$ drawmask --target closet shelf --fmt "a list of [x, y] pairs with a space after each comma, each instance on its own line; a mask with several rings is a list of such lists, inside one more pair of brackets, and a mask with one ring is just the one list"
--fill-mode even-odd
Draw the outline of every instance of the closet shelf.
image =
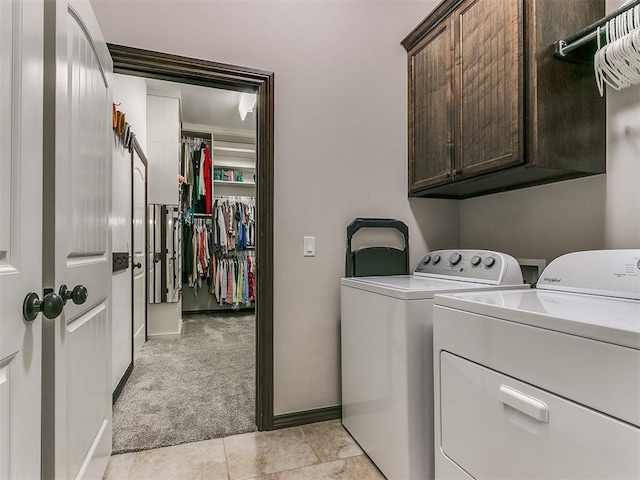
[[245, 147], [235, 146], [221, 142], [217, 143], [214, 142], [213, 146], [214, 158], [216, 153], [225, 156], [248, 158], [254, 158], [256, 154], [256, 150], [255, 147]]
[[576, 34], [563, 40], [560, 40], [554, 43], [554, 57], [560, 60], [576, 63], [592, 65], [597, 46], [598, 29], [600, 28], [601, 38], [602, 45], [606, 43], [605, 34], [607, 27], [607, 22], [624, 12], [640, 5], [640, 0], [633, 0], [596, 22], [592, 24]]
[[255, 164], [251, 163], [244, 163], [239, 161], [227, 160], [218, 160], [214, 159], [213, 164], [214, 168], [229, 168], [245, 170], [255, 170]]
[[226, 186], [241, 187], [255, 187], [255, 182], [240, 182], [232, 181], [218, 180], [214, 180], [214, 185]]

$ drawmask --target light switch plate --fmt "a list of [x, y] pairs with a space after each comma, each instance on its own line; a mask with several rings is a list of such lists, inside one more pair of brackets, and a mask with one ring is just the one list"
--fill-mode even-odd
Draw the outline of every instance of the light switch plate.
[[303, 252], [304, 256], [308, 257], [312, 257], [315, 256], [315, 237], [311, 236], [306, 236], [304, 237], [303, 248]]

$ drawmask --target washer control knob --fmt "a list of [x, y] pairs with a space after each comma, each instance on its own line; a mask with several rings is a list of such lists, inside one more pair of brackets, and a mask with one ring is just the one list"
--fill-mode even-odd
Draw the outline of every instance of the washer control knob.
[[487, 257], [484, 262], [484, 264], [487, 268], [491, 268], [495, 264], [495, 260], [496, 261], [494, 257]]
[[427, 265], [431, 261], [431, 257], [430, 255], [426, 255], [423, 260], [422, 263], [422, 265]]
[[461, 260], [461, 255], [457, 253], [454, 253], [450, 255], [449, 260], [450, 264], [454, 266], [458, 264]]
[[482, 260], [480, 256], [476, 255], [472, 257], [471, 262], [472, 266], [476, 267], [480, 264]]
[[432, 260], [434, 265], [438, 264], [439, 263], [441, 259], [440, 255], [434, 255]]

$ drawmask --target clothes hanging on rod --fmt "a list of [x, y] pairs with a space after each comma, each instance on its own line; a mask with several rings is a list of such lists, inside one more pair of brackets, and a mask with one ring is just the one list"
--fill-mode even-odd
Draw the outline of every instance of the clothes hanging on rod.
[[209, 292], [215, 296], [217, 302], [221, 305], [237, 309], [241, 306], [250, 306], [252, 302], [255, 302], [256, 290], [255, 276], [256, 272], [255, 258], [254, 252], [235, 252], [231, 255], [220, 253], [214, 253], [211, 260], [211, 266], [212, 280], [209, 286]]
[[[226, 204], [218, 206], [223, 213], [220, 217], [210, 216], [183, 215], [181, 220], [183, 224], [183, 282], [192, 288], [196, 297], [200, 289], [206, 285], [209, 293], [215, 296], [217, 302], [222, 306], [238, 309], [242, 306], [251, 306], [256, 297], [256, 272], [255, 253], [249, 243], [249, 239], [254, 239], [253, 226], [249, 227], [253, 220], [248, 212], [256, 207], [250, 202], [251, 197], [244, 197], [242, 201], [222, 202], [220, 198], [215, 201]], [[245, 233], [229, 234], [230, 228]], [[224, 247], [215, 241], [224, 240]], [[238, 196], [233, 200], [241, 200]], [[250, 214], [255, 216], [255, 210]]]
[[209, 273], [209, 268], [212, 252], [210, 240], [212, 231], [210, 223], [210, 218], [194, 218], [184, 222], [183, 227], [183, 282], [194, 289], [195, 294], [202, 287], [203, 281], [207, 280]]
[[255, 200], [251, 197], [215, 197], [213, 208], [213, 243], [217, 251], [226, 252], [237, 249], [241, 250], [255, 247], [255, 218], [256, 220]]
[[211, 213], [213, 192], [212, 176], [213, 161], [212, 156], [211, 141], [202, 138], [182, 136], [181, 153], [182, 199], [182, 211], [186, 213]]
[[251, 306], [256, 297], [256, 266], [254, 250], [256, 239], [256, 207], [254, 197], [214, 196], [213, 179], [212, 139], [200, 137], [196, 132], [183, 131], [181, 159], [182, 194], [183, 254], [183, 284], [193, 289], [196, 298], [204, 286], [204, 294], [211, 294], [220, 306], [231, 309]]

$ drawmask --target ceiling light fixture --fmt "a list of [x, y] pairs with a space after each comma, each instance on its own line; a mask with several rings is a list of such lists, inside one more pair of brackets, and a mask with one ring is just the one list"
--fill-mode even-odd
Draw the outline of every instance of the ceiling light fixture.
[[238, 109], [241, 120], [244, 121], [248, 113], [252, 113], [256, 103], [257, 99], [256, 94], [243, 92], [240, 95], [238, 106]]

